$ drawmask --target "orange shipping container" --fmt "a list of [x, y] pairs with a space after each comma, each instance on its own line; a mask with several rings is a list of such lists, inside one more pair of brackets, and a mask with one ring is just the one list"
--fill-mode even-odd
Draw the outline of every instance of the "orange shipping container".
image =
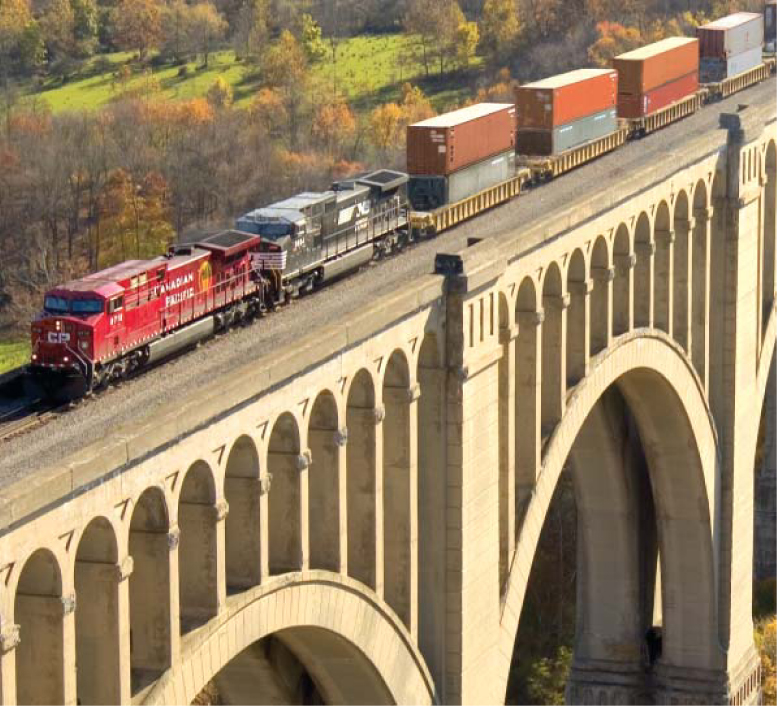
[[699, 44], [697, 38], [671, 37], [626, 53], [614, 58], [613, 64], [619, 75], [619, 92], [623, 94], [643, 94], [699, 70]]
[[445, 176], [492, 156], [514, 148], [515, 142], [515, 108], [513, 104], [481, 103], [407, 126], [407, 172], [412, 175], [432, 175]]
[[551, 129], [614, 107], [617, 101], [618, 85], [617, 71], [609, 69], [580, 69], [521, 86], [516, 89], [516, 98], [517, 120], [519, 128], [532, 128]]

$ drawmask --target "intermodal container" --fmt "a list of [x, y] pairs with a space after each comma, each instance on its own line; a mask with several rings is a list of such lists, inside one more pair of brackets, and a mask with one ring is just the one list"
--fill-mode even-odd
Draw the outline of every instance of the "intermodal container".
[[756, 47], [743, 53], [726, 58], [701, 57], [700, 66], [700, 82], [705, 83], [718, 82], [736, 76], [760, 65], [763, 60], [761, 47]]
[[480, 103], [411, 125], [407, 129], [407, 170], [409, 174], [443, 176], [515, 147], [515, 104]]
[[619, 94], [641, 95], [698, 71], [699, 61], [699, 44], [697, 39], [684, 37], [672, 37], [620, 55], [614, 58], [613, 64], [618, 73]]
[[516, 89], [516, 113], [518, 129], [525, 128], [537, 128], [552, 129], [615, 106], [618, 87], [617, 71], [609, 69], [580, 69], [521, 86]]
[[606, 136], [616, 131], [617, 127], [617, 116], [616, 109], [612, 108], [552, 129], [523, 128], [518, 130], [516, 138], [516, 152], [521, 155], [534, 156], [548, 156], [558, 154], [586, 143]]
[[697, 36], [700, 42], [700, 53], [702, 57], [727, 58], [741, 54], [757, 47], [763, 47], [764, 29], [763, 15], [756, 13], [739, 12], [727, 16], [697, 28]]
[[641, 118], [652, 114], [692, 94], [698, 90], [699, 76], [697, 72], [693, 72], [679, 79], [642, 94], [629, 94], [619, 93], [618, 98], [618, 116], [625, 118]]
[[777, 0], [767, 0], [764, 17], [765, 22], [765, 26], [764, 30], [765, 34], [765, 45], [768, 51], [773, 52], [777, 49]]
[[515, 150], [511, 149], [448, 175], [411, 175], [408, 184], [408, 197], [414, 209], [428, 211], [463, 200], [499, 183], [506, 181], [515, 175]]

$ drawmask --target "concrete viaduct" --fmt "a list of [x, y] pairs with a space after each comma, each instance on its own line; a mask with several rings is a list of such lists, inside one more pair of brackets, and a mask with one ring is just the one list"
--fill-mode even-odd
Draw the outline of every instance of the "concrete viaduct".
[[[153, 415], [2, 490], [0, 507], [0, 703], [189, 703], [212, 678], [238, 702], [301, 698], [312, 689], [328, 703], [503, 703], [533, 555], [557, 480], [565, 464], [572, 464], [580, 522], [576, 646], [566, 698], [572, 703], [758, 703], [760, 674], [752, 637], [753, 471], [757, 432], [777, 337], [776, 274], [777, 125], [772, 105], [724, 115], [721, 129], [691, 141], [667, 162], [623, 178], [622, 187], [548, 216], [539, 227], [521, 228], [436, 258], [436, 271], [285, 349], [246, 364]], [[659, 594], [664, 646], [654, 665], [645, 661], [644, 638]], [[641, 484], [623, 439], [637, 435], [649, 470]], [[310, 683], [271, 675], [283, 663], [288, 675], [304, 666]], [[621, 406], [626, 404], [637, 429], [623, 428]]]

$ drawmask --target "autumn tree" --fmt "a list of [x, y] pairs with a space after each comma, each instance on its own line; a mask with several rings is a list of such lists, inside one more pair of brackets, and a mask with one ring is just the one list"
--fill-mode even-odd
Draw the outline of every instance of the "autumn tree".
[[404, 125], [412, 124], [426, 119], [432, 117], [436, 114], [431, 104], [428, 99], [420, 88], [407, 82], [402, 85], [401, 92], [402, 96], [400, 106], [402, 114], [402, 121]]
[[288, 121], [287, 123], [289, 146], [294, 150], [297, 145], [302, 115], [305, 107], [310, 76], [307, 58], [303, 48], [291, 32], [285, 30], [265, 54], [263, 65], [265, 82], [269, 88], [275, 89], [283, 101]]
[[414, 36], [421, 52], [421, 57], [424, 67], [425, 75], [428, 76], [436, 28], [435, 15], [438, 9], [437, 0], [408, 0], [407, 9], [403, 22], [406, 32]]
[[49, 0], [39, 20], [43, 38], [50, 59], [71, 55], [74, 51], [74, 14], [69, 0]]
[[598, 39], [588, 50], [589, 59], [595, 66], [608, 67], [612, 64], [612, 58], [620, 54], [639, 47], [644, 42], [639, 30], [633, 27], [628, 27], [612, 22], [601, 22], [596, 25]]
[[375, 108], [370, 115], [370, 139], [375, 146], [384, 153], [392, 147], [396, 147], [400, 141], [403, 115], [402, 110], [396, 103], [390, 103]]
[[127, 50], [137, 50], [142, 61], [146, 56], [148, 51], [159, 46], [162, 39], [162, 12], [159, 3], [155, 0], [121, 0], [112, 13], [112, 19], [114, 40], [118, 47]]
[[42, 63], [45, 57], [45, 51], [39, 25], [34, 19], [30, 7], [29, 0], [0, 0], [0, 84], [6, 91], [8, 78], [12, 76], [29, 74]]
[[463, 21], [456, 30], [455, 39], [455, 55], [457, 63], [461, 66], [465, 67], [469, 66], [470, 61], [474, 58], [479, 41], [479, 29], [476, 22]]
[[269, 0], [244, 0], [238, 12], [235, 22], [233, 41], [236, 53], [239, 57], [255, 59], [259, 57], [262, 49], [266, 45], [269, 35]]
[[207, 1], [198, 3], [191, 8], [188, 31], [191, 38], [192, 45], [201, 58], [203, 64], [206, 68], [209, 63], [209, 58], [216, 45], [225, 35], [227, 28], [227, 22], [212, 3]]
[[221, 109], [229, 107], [232, 103], [233, 99], [233, 90], [231, 86], [223, 77], [218, 76], [207, 92], [207, 100], [214, 108]]
[[161, 50], [167, 57], [171, 57], [180, 62], [189, 57], [194, 52], [191, 43], [190, 25], [192, 8], [183, 0], [172, 0], [164, 6], [161, 23]]
[[491, 64], [496, 66], [506, 63], [515, 49], [520, 33], [520, 25], [515, 0], [485, 0], [480, 28], [480, 39], [481, 47]]
[[342, 100], [338, 99], [320, 106], [316, 110], [313, 122], [313, 134], [325, 147], [329, 154], [335, 157], [341, 156], [343, 147], [353, 136], [356, 131], [356, 120], [348, 105]]
[[309, 62], [314, 63], [322, 60], [327, 55], [327, 50], [322, 37], [322, 29], [310, 14], [304, 13], [301, 18], [301, 22], [300, 41]]

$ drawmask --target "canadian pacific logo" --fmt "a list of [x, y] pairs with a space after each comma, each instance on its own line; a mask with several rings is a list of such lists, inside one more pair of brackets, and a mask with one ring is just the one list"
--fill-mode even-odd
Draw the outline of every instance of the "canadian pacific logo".
[[[175, 305], [194, 297], [195, 293], [195, 287], [187, 285], [192, 285], [194, 281], [194, 272], [189, 272], [159, 286], [159, 294], [162, 295], [168, 294], [165, 298], [165, 308]], [[201, 278], [202, 272], [199, 273]]]

